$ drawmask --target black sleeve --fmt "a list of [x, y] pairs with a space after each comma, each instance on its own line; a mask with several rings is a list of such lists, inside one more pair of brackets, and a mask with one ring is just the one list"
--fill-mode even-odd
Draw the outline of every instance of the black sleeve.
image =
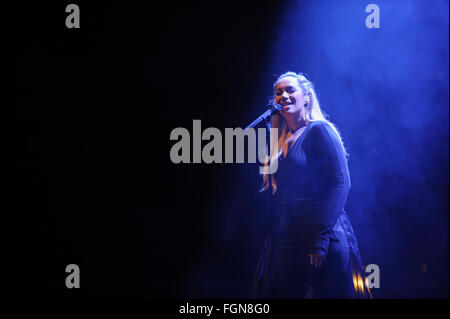
[[306, 151], [306, 155], [314, 173], [313, 187], [317, 190], [318, 198], [314, 211], [314, 226], [313, 250], [325, 256], [328, 251], [330, 237], [333, 233], [332, 229], [338, 218], [342, 213], [351, 185], [350, 179], [344, 147], [338, 134], [326, 121], [319, 121], [311, 124], [314, 125], [311, 129], [308, 135], [308, 146]]

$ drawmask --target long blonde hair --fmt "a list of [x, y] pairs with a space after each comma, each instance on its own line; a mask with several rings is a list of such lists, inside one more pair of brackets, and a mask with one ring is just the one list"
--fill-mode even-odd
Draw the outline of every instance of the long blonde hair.
[[[281, 79], [285, 77], [293, 77], [297, 79], [298, 83], [302, 90], [305, 97], [309, 97], [309, 103], [305, 107], [306, 111], [302, 113], [302, 120], [307, 124], [317, 120], [322, 120], [328, 123], [340, 138], [341, 138], [340, 134], [334, 124], [327, 120], [327, 115], [322, 110], [313, 83], [307, 79], [305, 75], [301, 73], [287, 72], [278, 77], [273, 86], [273, 90], [275, 91], [276, 86]], [[272, 128], [277, 128], [279, 137], [277, 147], [271, 150], [271, 161], [278, 158], [281, 155], [283, 142], [285, 139], [289, 131], [286, 121], [283, 116], [278, 114], [273, 116], [271, 122]], [[297, 139], [304, 130], [297, 130], [291, 137], [288, 142], [288, 147], [290, 147]], [[269, 174], [263, 174], [263, 185], [260, 191], [265, 191], [269, 189]], [[273, 195], [277, 189], [276, 179], [272, 176]], [[275, 101], [275, 93], [270, 99], [269, 105], [272, 105]], [[265, 165], [268, 168], [268, 156]], [[344, 148], [346, 156], [348, 155]]]

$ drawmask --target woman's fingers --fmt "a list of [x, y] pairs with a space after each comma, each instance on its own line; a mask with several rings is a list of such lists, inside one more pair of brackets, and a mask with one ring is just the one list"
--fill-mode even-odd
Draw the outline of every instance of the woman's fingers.
[[312, 253], [308, 255], [310, 260], [310, 265], [314, 267], [315, 268], [317, 268], [321, 266], [324, 260], [323, 256], [317, 253]]
[[310, 260], [310, 265], [313, 267], [317, 267], [315, 266], [316, 264], [316, 253], [311, 253], [309, 254]]
[[324, 259], [322, 255], [318, 255], [318, 267], [321, 267], [322, 264]]

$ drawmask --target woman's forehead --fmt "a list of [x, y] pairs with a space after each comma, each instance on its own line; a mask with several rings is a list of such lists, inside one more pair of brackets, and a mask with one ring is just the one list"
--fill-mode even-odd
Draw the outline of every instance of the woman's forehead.
[[298, 82], [296, 78], [291, 76], [288, 76], [284, 77], [277, 82], [275, 89], [280, 89], [288, 86], [292, 86], [299, 87], [299, 86]]

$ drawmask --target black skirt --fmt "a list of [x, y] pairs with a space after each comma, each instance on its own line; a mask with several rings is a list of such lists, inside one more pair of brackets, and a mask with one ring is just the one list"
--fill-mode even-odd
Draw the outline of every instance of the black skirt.
[[308, 223], [303, 223], [304, 215], [311, 214], [310, 207], [306, 207], [300, 211], [297, 207], [294, 217], [288, 210], [278, 210], [275, 216], [273, 224], [266, 237], [260, 257], [253, 285], [253, 298], [281, 298], [285, 299], [318, 298], [322, 299], [341, 298], [366, 298], [371, 295], [364, 284], [364, 275], [357, 242], [345, 211], [338, 219], [329, 240], [328, 254], [321, 267], [317, 268], [310, 267], [308, 254], [310, 253], [312, 240], [310, 235]]

